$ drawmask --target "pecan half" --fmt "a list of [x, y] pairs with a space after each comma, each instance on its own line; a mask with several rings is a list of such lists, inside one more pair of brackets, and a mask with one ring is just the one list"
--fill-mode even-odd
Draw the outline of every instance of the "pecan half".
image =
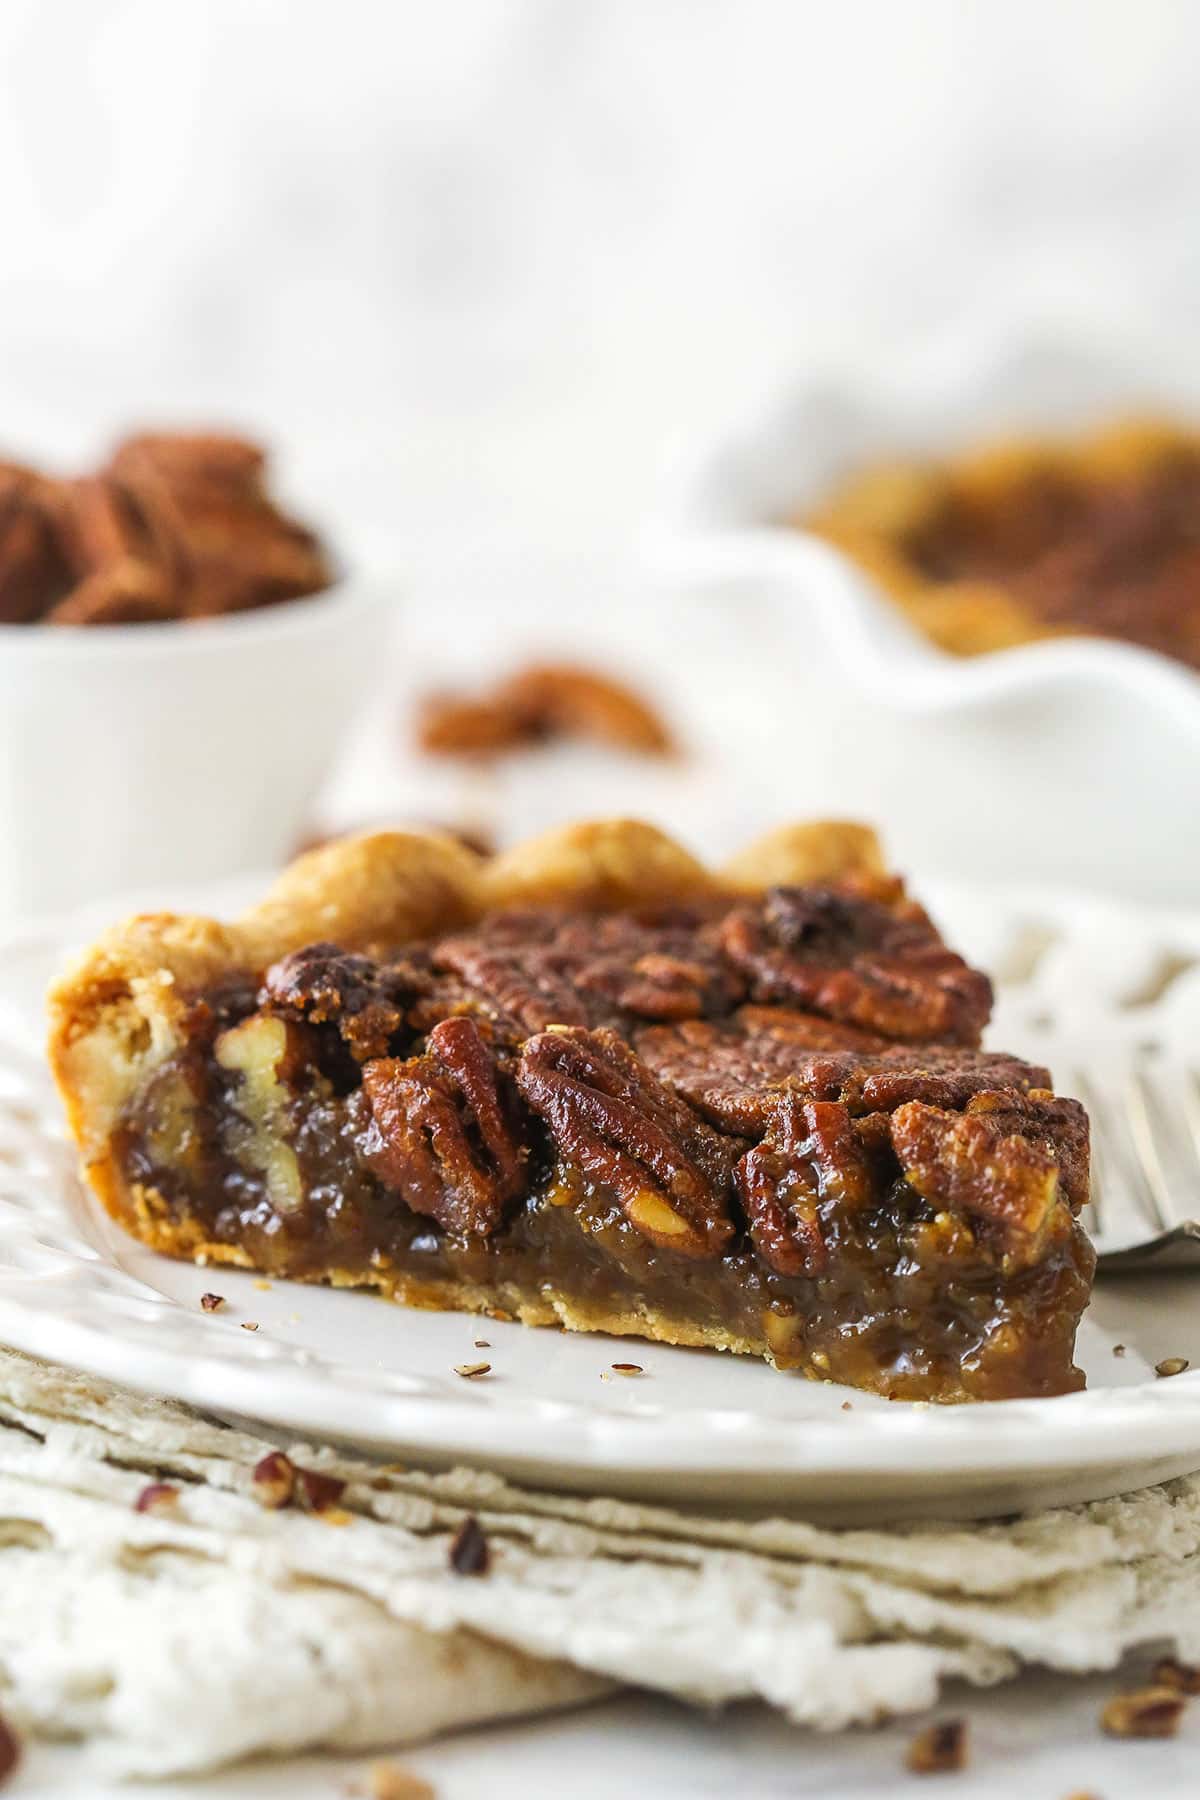
[[13, 464], [0, 464], [0, 623], [19, 624], [36, 621], [70, 588], [72, 577], [53, 526], [56, 484], [45, 481], [32, 471]]
[[462, 1017], [441, 1021], [429, 1035], [427, 1055], [411, 1059], [376, 1059], [363, 1065], [363, 1087], [371, 1110], [372, 1126], [364, 1152], [369, 1167], [415, 1211], [432, 1217], [444, 1228], [459, 1235], [489, 1236], [501, 1222], [507, 1204], [523, 1192], [528, 1152], [517, 1129], [513, 1099], [474, 1020]]
[[128, 558], [95, 570], [45, 614], [45, 623], [59, 626], [85, 626], [165, 622], [175, 616], [170, 590], [160, 570], [138, 559]]
[[727, 958], [750, 978], [754, 999], [796, 1005], [878, 1033], [890, 1039], [975, 1045], [989, 1014], [992, 996], [991, 982], [946, 947], [921, 908], [895, 897], [891, 903], [829, 888], [773, 888], [761, 901], [734, 908], [723, 922], [719, 938]]
[[769, 1126], [781, 1087], [785, 1084], [808, 1098], [841, 1102], [856, 1115], [891, 1111], [908, 1100], [919, 1099], [957, 1112], [979, 1091], [1011, 1088], [1024, 1091], [1048, 1085], [1049, 1071], [1012, 1057], [957, 1048], [897, 1045], [857, 1028], [782, 1007], [745, 1006], [725, 1021], [688, 1020], [676, 1026], [647, 1027], [636, 1034], [635, 1047], [656, 1075], [721, 1128], [756, 1137]]
[[213, 434], [143, 434], [126, 440], [114, 453], [105, 474], [117, 481], [157, 546], [168, 548], [178, 575], [172, 584], [177, 612], [188, 617], [201, 617], [268, 604], [319, 590], [332, 579], [328, 562], [314, 535], [276, 509], [265, 488], [265, 459], [259, 447], [235, 438]]
[[734, 1146], [714, 1133], [663, 1087], [613, 1031], [566, 1030], [539, 1034], [524, 1045], [516, 1079], [526, 1103], [544, 1120], [561, 1159], [614, 1192], [629, 1222], [654, 1244], [691, 1257], [715, 1257], [728, 1245], [736, 1230], [727, 1203]]
[[471, 932], [444, 941], [434, 952], [435, 965], [456, 975], [469, 991], [485, 999], [496, 1018], [514, 1034], [525, 1035], [556, 1025], [591, 1027], [622, 1024], [628, 1017], [656, 1020], [677, 1020], [730, 1009], [742, 995], [745, 980], [728, 966], [718, 946], [700, 930], [700, 918], [679, 908], [659, 914], [564, 915], [540, 909], [496, 915]]
[[987, 1093], [974, 1096], [960, 1116], [915, 1101], [903, 1105], [891, 1116], [890, 1137], [906, 1181], [937, 1208], [985, 1219], [1001, 1230], [1006, 1251], [1020, 1261], [1034, 1259], [1061, 1197], [1075, 1207], [1087, 1196], [1086, 1117], [1078, 1103], [1035, 1091], [1031, 1094]]
[[414, 995], [428, 987], [428, 978], [412, 964], [380, 964], [365, 956], [342, 951], [333, 943], [318, 943], [290, 953], [267, 970], [259, 1000], [279, 1012], [315, 1024], [334, 1024], [357, 1062], [389, 1056], [393, 1040], [405, 1023], [405, 1009]]
[[479, 694], [438, 693], [427, 695], [418, 710], [417, 741], [428, 754], [492, 756], [555, 738], [586, 738], [647, 754], [668, 754], [673, 748], [671, 736], [659, 715], [633, 690], [599, 672], [573, 664], [530, 665]]
[[737, 1167], [736, 1180], [756, 1250], [777, 1272], [789, 1276], [818, 1274], [827, 1264], [827, 1255], [821, 1228], [820, 1205], [828, 1200], [854, 1211], [869, 1203], [873, 1185], [869, 1159], [845, 1107], [829, 1102], [807, 1101], [788, 1091], [778, 1098], [772, 1128], [764, 1142], [747, 1152]]

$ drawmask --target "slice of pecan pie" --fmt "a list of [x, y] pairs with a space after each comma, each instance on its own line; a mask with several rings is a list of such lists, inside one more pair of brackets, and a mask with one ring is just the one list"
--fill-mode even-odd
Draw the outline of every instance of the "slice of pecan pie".
[[778, 1365], [902, 1398], [952, 1400], [1061, 1393], [1083, 1383], [1071, 1355], [1095, 1260], [1077, 1218], [1088, 1189], [1088, 1126], [1079, 1103], [1053, 1095], [1048, 1071], [978, 1047], [992, 994], [882, 866], [871, 834], [847, 825], [791, 827], [712, 874], [648, 825], [619, 822], [571, 827], [489, 861], [448, 839], [395, 833], [338, 842], [300, 858], [261, 905], [234, 925], [164, 915], [136, 918], [101, 939], [52, 993], [51, 1058], [89, 1181], [113, 1216], [155, 1249], [304, 1279], [377, 1288], [400, 1301], [764, 1355]]

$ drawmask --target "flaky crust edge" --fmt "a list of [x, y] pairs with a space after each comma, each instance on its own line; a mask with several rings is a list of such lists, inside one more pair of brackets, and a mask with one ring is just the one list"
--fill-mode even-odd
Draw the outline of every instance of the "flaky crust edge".
[[123, 1108], [154, 1068], [177, 1047], [188, 996], [238, 974], [254, 973], [303, 944], [331, 939], [347, 949], [382, 952], [513, 905], [560, 904], [600, 911], [685, 900], [710, 894], [754, 892], [777, 883], [806, 883], [885, 872], [875, 832], [848, 821], [815, 821], [784, 826], [756, 840], [722, 867], [708, 869], [665, 833], [642, 821], [622, 818], [568, 824], [487, 859], [442, 834], [393, 831], [337, 840], [303, 855], [285, 869], [258, 904], [230, 924], [203, 917], [161, 913], [137, 915], [113, 927], [80, 954], [50, 988], [48, 1058], [86, 1179], [108, 1212], [150, 1246], [178, 1256], [241, 1259], [169, 1222], [151, 1195], [129, 1188], [111, 1143]]

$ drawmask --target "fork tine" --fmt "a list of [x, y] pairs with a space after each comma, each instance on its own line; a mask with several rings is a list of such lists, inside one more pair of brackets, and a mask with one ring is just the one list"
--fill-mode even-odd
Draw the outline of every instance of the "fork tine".
[[1200, 1173], [1200, 1070], [1192, 1068], [1185, 1071], [1183, 1085], [1183, 1100], [1184, 1116], [1191, 1138], [1197, 1170]]
[[1138, 1158], [1144, 1190], [1150, 1201], [1157, 1229], [1163, 1231], [1170, 1229], [1176, 1212], [1169, 1180], [1164, 1167], [1160, 1135], [1162, 1128], [1161, 1114], [1155, 1106], [1144, 1072], [1135, 1063], [1123, 1084], [1126, 1118], [1132, 1143]]
[[1154, 1196], [1150, 1190], [1139, 1157], [1130, 1155], [1113, 1123], [1124, 1111], [1119, 1086], [1102, 1092], [1096, 1080], [1080, 1067], [1072, 1071], [1073, 1085], [1090, 1116], [1094, 1168], [1100, 1197], [1098, 1236], [1114, 1247], [1158, 1235], [1162, 1231]]

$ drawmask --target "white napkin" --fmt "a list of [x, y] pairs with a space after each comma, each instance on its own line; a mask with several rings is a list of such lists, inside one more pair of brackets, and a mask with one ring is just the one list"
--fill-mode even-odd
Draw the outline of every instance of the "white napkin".
[[[994, 1684], [1029, 1662], [1069, 1671], [1112, 1668], [1131, 1647], [1170, 1643], [1183, 1658], [1200, 1657], [1200, 1476], [1112, 1500], [984, 1526], [906, 1525], [890, 1530], [833, 1531], [786, 1520], [721, 1520], [621, 1502], [523, 1491], [489, 1474], [461, 1469], [439, 1475], [288, 1446], [294, 1461], [348, 1482], [333, 1515], [265, 1510], [253, 1494], [252, 1467], [272, 1445], [185, 1409], [0, 1351], [0, 1711], [31, 1734], [89, 1739], [109, 1769], [145, 1776], [195, 1771], [256, 1753], [383, 1748], [487, 1719], [579, 1703], [628, 1682], [709, 1706], [757, 1696], [803, 1724], [831, 1730], [929, 1706], [947, 1677]], [[448, 1552], [456, 1530], [473, 1513], [490, 1544], [490, 1568], [482, 1575], [456, 1574]], [[165, 1510], [135, 1512], [134, 1501], [150, 1481], [171, 1484], [179, 1498]]]

